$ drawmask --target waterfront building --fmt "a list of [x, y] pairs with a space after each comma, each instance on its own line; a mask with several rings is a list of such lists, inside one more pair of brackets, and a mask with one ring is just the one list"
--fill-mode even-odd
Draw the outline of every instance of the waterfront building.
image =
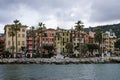
[[[36, 33], [33, 33], [32, 34], [32, 30], [27, 30], [26, 43], [26, 52], [30, 54], [35, 53], [36, 53], [36, 41], [37, 43], [36, 38]], [[33, 31], [34, 32], [35, 32], [35, 30]]]
[[95, 43], [94, 38], [95, 32], [89, 31], [90, 32], [85, 32], [84, 39], [84, 43], [88, 43], [93, 44]]
[[[15, 38], [16, 33], [14, 33], [15, 32], [15, 25], [14, 24], [5, 25], [5, 27], [4, 27], [4, 34], [5, 34], [5, 49], [6, 51], [12, 52], [12, 48], [14, 48], [14, 52], [16, 52], [16, 39]], [[22, 51], [21, 47], [26, 47], [26, 28], [28, 27], [26, 25], [20, 25], [18, 26], [18, 31], [17, 31], [17, 51], [18, 53], [22, 53], [23, 51]], [[12, 35], [13, 35], [13, 42], [14, 42], [14, 44], [12, 43]], [[14, 30], [12, 31], [12, 28], [14, 28]], [[14, 26], [14, 27], [13, 27]], [[11, 33], [12, 33], [12, 34]]]
[[80, 45], [83, 45], [84, 43], [84, 32], [79, 33], [81, 34], [77, 33], [74, 33], [73, 36], [73, 44], [74, 48], [77, 47], [79, 47], [79, 39], [80, 41]]
[[51, 29], [47, 29], [44, 31], [44, 35], [42, 39], [43, 42], [41, 43], [44, 45], [55, 45], [55, 36], [56, 32], [55, 29], [49, 28]]
[[5, 50], [5, 37], [3, 33], [0, 33], [0, 54], [2, 54]]
[[103, 34], [104, 44], [105, 51], [109, 51], [114, 52], [115, 48], [114, 46], [114, 42], [115, 42], [117, 37], [116, 36], [114, 32], [113, 33], [111, 29], [110, 31], [107, 31]]
[[56, 51], [57, 49], [58, 44], [59, 42], [61, 47], [60, 48], [61, 52], [60, 50], [61, 54], [66, 55], [64, 54], [68, 52], [68, 51], [65, 46], [66, 46], [66, 44], [70, 42], [70, 31], [65, 29], [57, 29], [56, 32], [56, 37], [55, 41], [56, 45]]
[[[55, 37], [56, 31], [54, 29], [50, 28], [51, 29], [44, 29], [43, 34], [42, 32], [42, 37], [39, 35], [38, 34], [36, 31], [36, 30], [31, 31], [33, 30], [28, 30], [27, 33], [27, 39], [26, 37], [27, 43], [27, 53], [31, 54], [32, 53], [37, 53], [38, 49], [39, 51], [42, 44], [42, 47], [45, 45], [51, 45], [55, 46]], [[42, 53], [46, 53], [47, 51], [42, 48], [42, 52]]]
[[[42, 39], [42, 44], [43, 46], [48, 45], [49, 46], [50, 45], [54, 47], [55, 50], [55, 40], [56, 30], [55, 29], [49, 28], [50, 29], [46, 29], [44, 32]], [[48, 53], [48, 51], [44, 49], [43, 50], [44, 53]]]

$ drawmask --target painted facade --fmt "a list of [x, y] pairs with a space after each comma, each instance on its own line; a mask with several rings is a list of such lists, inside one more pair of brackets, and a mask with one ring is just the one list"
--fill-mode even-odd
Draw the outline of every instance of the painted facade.
[[[18, 28], [20, 28], [18, 32], [17, 33], [17, 41], [18, 53], [22, 53], [21, 47], [26, 47], [26, 29], [27, 27], [23, 25], [22, 25]], [[11, 37], [9, 33], [11, 26], [12, 25], [5, 25], [4, 29], [5, 31], [4, 35], [5, 33], [5, 49], [6, 51], [10, 51], [11, 53], [12, 41], [12, 35]], [[14, 43], [14, 52], [16, 52], [16, 42], [15, 35], [13, 39]]]
[[[68, 30], [62, 29], [60, 29], [56, 31], [56, 42], [55, 40], [56, 46], [56, 51], [57, 49], [58, 44], [59, 42], [61, 46], [60, 50], [61, 48], [61, 54], [66, 55], [64, 54], [68, 52], [67, 51], [66, 47], [65, 47], [68, 42], [70, 42], [70, 31]], [[59, 34], [59, 38], [58, 36]]]
[[117, 37], [116, 37], [115, 33], [114, 33], [110, 31], [106, 31], [103, 35], [104, 43], [105, 51], [110, 51], [114, 52], [115, 48], [114, 46], [114, 42], [115, 42]]

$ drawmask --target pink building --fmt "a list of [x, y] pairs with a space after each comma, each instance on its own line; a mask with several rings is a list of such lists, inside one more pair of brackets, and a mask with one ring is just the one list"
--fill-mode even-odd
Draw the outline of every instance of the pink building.
[[[43, 47], [44, 45], [55, 45], [55, 34], [56, 34], [56, 31], [54, 29], [51, 29], [51, 28], [50, 29], [46, 29], [43, 33], [43, 35], [42, 35], [42, 39], [41, 39], [41, 36], [38, 36], [37, 34], [36, 35], [31, 35], [31, 34], [27, 33], [27, 37], [26, 40], [27, 40], [27, 53], [37, 53], [37, 50], [40, 50], [40, 47], [41, 47], [41, 42]], [[44, 49], [42, 49], [42, 52], [46, 51]], [[42, 40], [42, 41], [41, 41]]]
[[56, 31], [55, 30], [50, 28], [50, 29], [45, 30], [43, 38], [42, 37], [42, 42], [45, 46], [47, 44], [50, 45], [55, 45], [55, 37]]
[[27, 46], [27, 53], [35, 53], [36, 51], [36, 35], [32, 36], [34, 35], [29, 34], [29, 32], [27, 32], [26, 43], [27, 43], [26, 48]]
[[90, 32], [85, 32], [84, 35], [84, 42], [85, 44], [90, 43], [95, 43], [94, 38], [94, 36], [95, 32], [89, 31]]

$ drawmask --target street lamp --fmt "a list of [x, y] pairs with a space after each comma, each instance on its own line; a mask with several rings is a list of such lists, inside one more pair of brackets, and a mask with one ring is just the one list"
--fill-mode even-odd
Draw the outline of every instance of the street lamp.
[[103, 30], [102, 32], [102, 62], [104, 62], [104, 56], [103, 45]]

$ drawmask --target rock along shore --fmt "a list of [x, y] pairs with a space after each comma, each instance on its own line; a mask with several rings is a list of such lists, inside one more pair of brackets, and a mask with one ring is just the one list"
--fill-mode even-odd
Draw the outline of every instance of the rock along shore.
[[0, 64], [97, 64], [112, 63], [120, 63], [120, 57], [106, 57], [103, 59], [100, 57], [96, 57], [92, 58], [66, 58], [62, 59], [48, 58], [8, 58], [0, 59]]

